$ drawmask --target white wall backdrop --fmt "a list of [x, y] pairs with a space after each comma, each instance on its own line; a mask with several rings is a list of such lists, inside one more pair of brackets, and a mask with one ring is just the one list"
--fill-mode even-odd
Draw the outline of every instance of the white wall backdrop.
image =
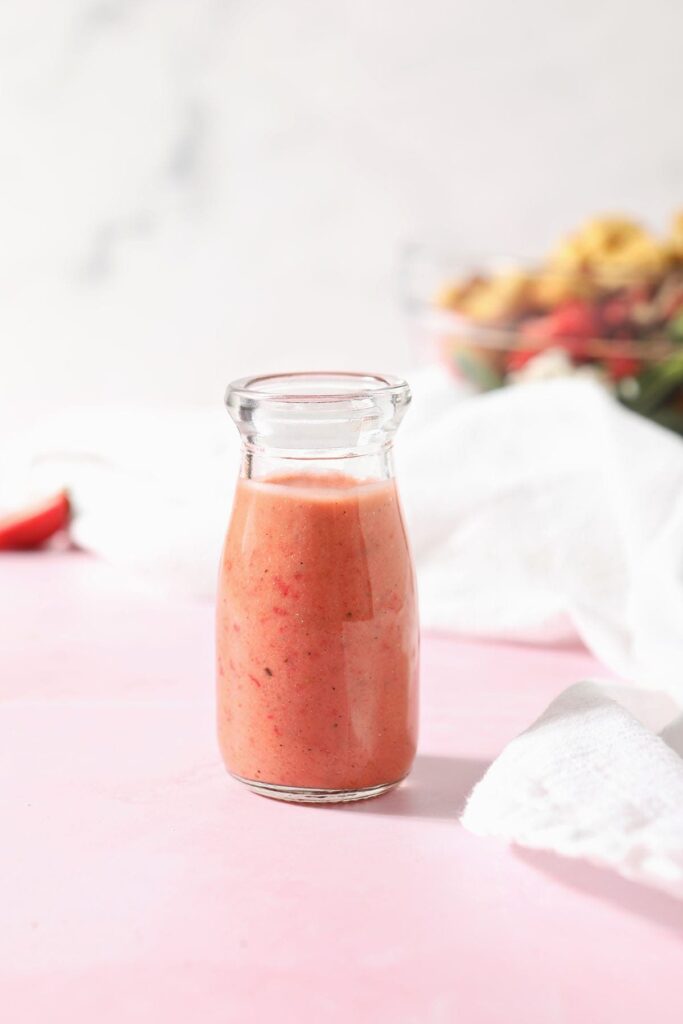
[[683, 7], [679, 0], [626, 3], [622, 0], [419, 0], [6, 0], [0, 7], [0, 424], [24, 421], [42, 408], [74, 402], [138, 401], [218, 402], [227, 378], [251, 370], [331, 364], [396, 368], [405, 362], [405, 337], [393, 294], [396, 249], [406, 238], [438, 232], [471, 249], [527, 250], [546, 246], [558, 232], [597, 209], [633, 210], [658, 226], [683, 198], [683, 135], [681, 131]]

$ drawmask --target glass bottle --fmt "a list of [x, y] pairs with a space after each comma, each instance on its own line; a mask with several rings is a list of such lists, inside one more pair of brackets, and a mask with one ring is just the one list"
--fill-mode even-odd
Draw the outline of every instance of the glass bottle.
[[225, 403], [239, 430], [243, 446], [241, 468], [220, 568], [217, 609], [218, 736], [227, 771], [258, 793], [283, 800], [324, 803], [375, 797], [396, 785], [409, 773], [416, 749], [418, 694], [418, 621], [413, 567], [393, 474], [392, 443], [411, 396], [407, 383], [394, 377], [343, 373], [301, 373], [241, 379], [229, 385]]

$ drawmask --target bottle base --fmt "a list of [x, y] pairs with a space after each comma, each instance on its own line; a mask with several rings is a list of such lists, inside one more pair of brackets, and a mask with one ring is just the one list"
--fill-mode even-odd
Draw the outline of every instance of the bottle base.
[[380, 796], [393, 789], [401, 783], [403, 779], [366, 788], [358, 789], [321, 789], [287, 786], [262, 782], [245, 778], [230, 772], [235, 779], [243, 784], [256, 794], [274, 799], [290, 802], [320, 804], [341, 803], [365, 800]]

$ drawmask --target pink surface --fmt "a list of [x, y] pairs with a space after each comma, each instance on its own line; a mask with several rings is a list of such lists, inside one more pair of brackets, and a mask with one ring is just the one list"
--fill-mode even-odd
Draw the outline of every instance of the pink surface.
[[213, 610], [154, 595], [87, 556], [56, 555], [3, 557], [0, 561], [0, 812], [0, 996], [3, 1020], [10, 1022], [240, 1022], [418, 1024], [499, 1024], [504, 1020], [536, 1024], [673, 1022], [682, 1020], [683, 906], [593, 867], [515, 850], [470, 836], [456, 823], [457, 808], [488, 760], [567, 683], [600, 670], [586, 653], [425, 638], [423, 648], [423, 706], [420, 756], [410, 784], [379, 801], [326, 809], [284, 805], [252, 795], [224, 775], [213, 736]]

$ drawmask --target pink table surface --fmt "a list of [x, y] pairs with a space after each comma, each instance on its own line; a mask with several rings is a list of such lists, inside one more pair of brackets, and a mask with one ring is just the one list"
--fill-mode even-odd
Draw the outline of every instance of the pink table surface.
[[75, 553], [0, 558], [0, 1005], [7, 1024], [30, 1022], [238, 1022], [422, 1024], [523, 1022], [527, 1024], [680, 1022], [683, 1018], [683, 905], [591, 866], [513, 849], [469, 835], [457, 822], [457, 809], [486, 764], [567, 683], [600, 671], [587, 652], [477, 643], [436, 636], [424, 637], [421, 751], [413, 776], [403, 788], [380, 800], [339, 808], [294, 807], [255, 797], [227, 777], [219, 763], [213, 732], [213, 609], [152, 593], [104, 564]]

